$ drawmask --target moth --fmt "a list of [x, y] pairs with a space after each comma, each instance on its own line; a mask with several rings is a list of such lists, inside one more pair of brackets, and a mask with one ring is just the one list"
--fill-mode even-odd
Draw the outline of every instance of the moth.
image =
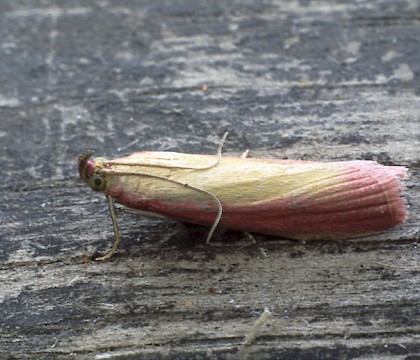
[[82, 180], [95, 191], [103, 192], [108, 199], [115, 236], [114, 244], [110, 252], [97, 260], [105, 260], [111, 258], [117, 249], [120, 238], [114, 201], [145, 215], [160, 216], [186, 222], [210, 226], [207, 243], [217, 226], [257, 233], [280, 236], [285, 238], [303, 240], [336, 240], [360, 237], [390, 229], [404, 222], [407, 216], [407, 206], [402, 193], [404, 188], [402, 180], [406, 178], [407, 168], [400, 166], [384, 166], [372, 161], [315, 162], [308, 161], [246, 158], [221, 155], [221, 149], [227, 134], [224, 135], [216, 155], [203, 155], [152, 151], [138, 152], [128, 156], [111, 160], [103, 158], [92, 159], [91, 150], [79, 156], [79, 173]]

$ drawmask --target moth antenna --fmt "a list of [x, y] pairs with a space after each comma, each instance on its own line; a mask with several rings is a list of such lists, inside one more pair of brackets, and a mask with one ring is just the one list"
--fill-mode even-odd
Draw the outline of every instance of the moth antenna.
[[[161, 176], [146, 173], [130, 172], [116, 172], [104, 168], [100, 170], [101, 173], [112, 176], [141, 176], [158, 179], [173, 183], [179, 185], [183, 187], [187, 187], [194, 190], [208, 195], [213, 198], [217, 205], [218, 211], [214, 221], [210, 229], [206, 239], [207, 244], [210, 242], [211, 238], [219, 223], [223, 213], [223, 207], [221, 202], [219, 198], [211, 192], [198, 187], [194, 186], [171, 179]], [[116, 215], [115, 206], [113, 202], [110, 197], [108, 197], [112, 220], [113, 221], [115, 237], [116, 237], [113, 247], [110, 252], [98, 260], [105, 260], [110, 258], [114, 254], [117, 247], [120, 241], [119, 237], [119, 233], [118, 226], [116, 220]], [[112, 204], [112, 210], [111, 207], [111, 202]]]
[[143, 166], [161, 168], [181, 169], [202, 170], [206, 170], [216, 166], [219, 164], [222, 158], [222, 149], [225, 141], [229, 133], [225, 132], [220, 141], [217, 151], [216, 156], [217, 154], [217, 159], [208, 165], [200, 167], [179, 166], [173, 165], [152, 164], [139, 162], [133, 163], [121, 162], [115, 161], [109, 160], [111, 161], [102, 161], [106, 164], [114, 165], [133, 166]]
[[225, 141], [229, 133], [227, 132], [225, 132], [221, 139], [221, 140], [218, 147], [216, 155], [217, 155], [217, 159], [212, 163], [209, 165], [202, 167], [191, 167], [188, 169], [205, 170], [211, 168], [218, 165], [220, 162], [222, 158], [222, 149]]
[[[208, 195], [213, 198], [217, 205], [218, 211], [214, 221], [210, 229], [206, 238], [206, 243], [209, 243], [221, 219], [223, 211], [223, 207], [221, 202], [218, 197], [209, 191], [171, 179], [156, 175], [146, 173], [128, 172], [118, 172], [108, 171], [106, 168], [99, 171], [108, 175], [144, 176], [162, 180], [177, 184], [181, 186], [190, 188], [197, 191]], [[222, 158], [222, 149], [229, 132], [225, 132], [219, 144], [217, 151], [217, 159], [212, 163], [203, 167], [187, 167], [150, 164], [130, 163], [107, 161], [103, 161], [104, 163], [118, 165], [137, 166], [141, 165], [144, 166], [170, 168], [200, 170], [205, 170], [218, 165]], [[107, 196], [115, 237], [113, 245], [110, 251], [105, 255], [94, 260], [99, 261], [104, 261], [110, 259], [115, 253], [120, 243], [120, 235], [114, 202], [110, 196]], [[78, 167], [86, 167], [87, 161], [93, 153], [91, 152], [87, 152], [82, 154], [79, 161], [82, 164]]]

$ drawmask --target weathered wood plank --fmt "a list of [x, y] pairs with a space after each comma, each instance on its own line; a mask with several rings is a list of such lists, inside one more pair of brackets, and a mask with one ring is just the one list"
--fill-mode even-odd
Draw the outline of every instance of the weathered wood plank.
[[[212, 1], [70, 2], [59, 4], [48, 0], [38, 5], [21, 0], [2, 5], [0, 60], [0, 159], [2, 183], [0, 189], [0, 357], [21, 358], [163, 358], [367, 358], [398, 359], [420, 355], [419, 260], [420, 215], [419, 196], [420, 171], [419, 56], [418, 3], [414, 0], [385, 0], [380, 2]], [[223, 152], [236, 155], [249, 148], [252, 156], [320, 160], [374, 159], [382, 163], [404, 165], [411, 169], [406, 191], [411, 217], [402, 227], [380, 235], [354, 241], [305, 243], [256, 235], [258, 246], [245, 246], [237, 241], [242, 235], [231, 231], [220, 237], [227, 245], [210, 248], [204, 244], [206, 230], [168, 221], [142, 219], [125, 214], [119, 218], [123, 240], [118, 256], [106, 263], [85, 262], [90, 255], [107, 250], [112, 242], [112, 229], [105, 202], [77, 180], [76, 158], [83, 150], [92, 149], [99, 155], [114, 156], [147, 149], [213, 154], [224, 131], [231, 131]], [[244, 339], [265, 307], [273, 313], [252, 346], [242, 350]]]

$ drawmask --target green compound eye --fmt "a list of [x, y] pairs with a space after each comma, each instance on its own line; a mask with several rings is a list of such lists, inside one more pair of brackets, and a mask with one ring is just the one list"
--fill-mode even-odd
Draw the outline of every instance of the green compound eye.
[[102, 191], [105, 189], [106, 185], [106, 181], [104, 177], [99, 175], [92, 175], [88, 180], [88, 185], [95, 191]]

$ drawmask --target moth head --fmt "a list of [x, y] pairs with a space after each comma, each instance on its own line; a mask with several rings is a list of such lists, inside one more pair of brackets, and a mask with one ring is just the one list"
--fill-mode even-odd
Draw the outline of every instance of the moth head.
[[104, 176], [98, 172], [103, 166], [103, 161], [106, 159], [100, 158], [93, 160], [90, 159], [93, 153], [92, 151], [87, 151], [79, 156], [79, 174], [82, 180], [91, 188], [95, 191], [101, 191], [105, 190], [106, 186], [106, 180]]

